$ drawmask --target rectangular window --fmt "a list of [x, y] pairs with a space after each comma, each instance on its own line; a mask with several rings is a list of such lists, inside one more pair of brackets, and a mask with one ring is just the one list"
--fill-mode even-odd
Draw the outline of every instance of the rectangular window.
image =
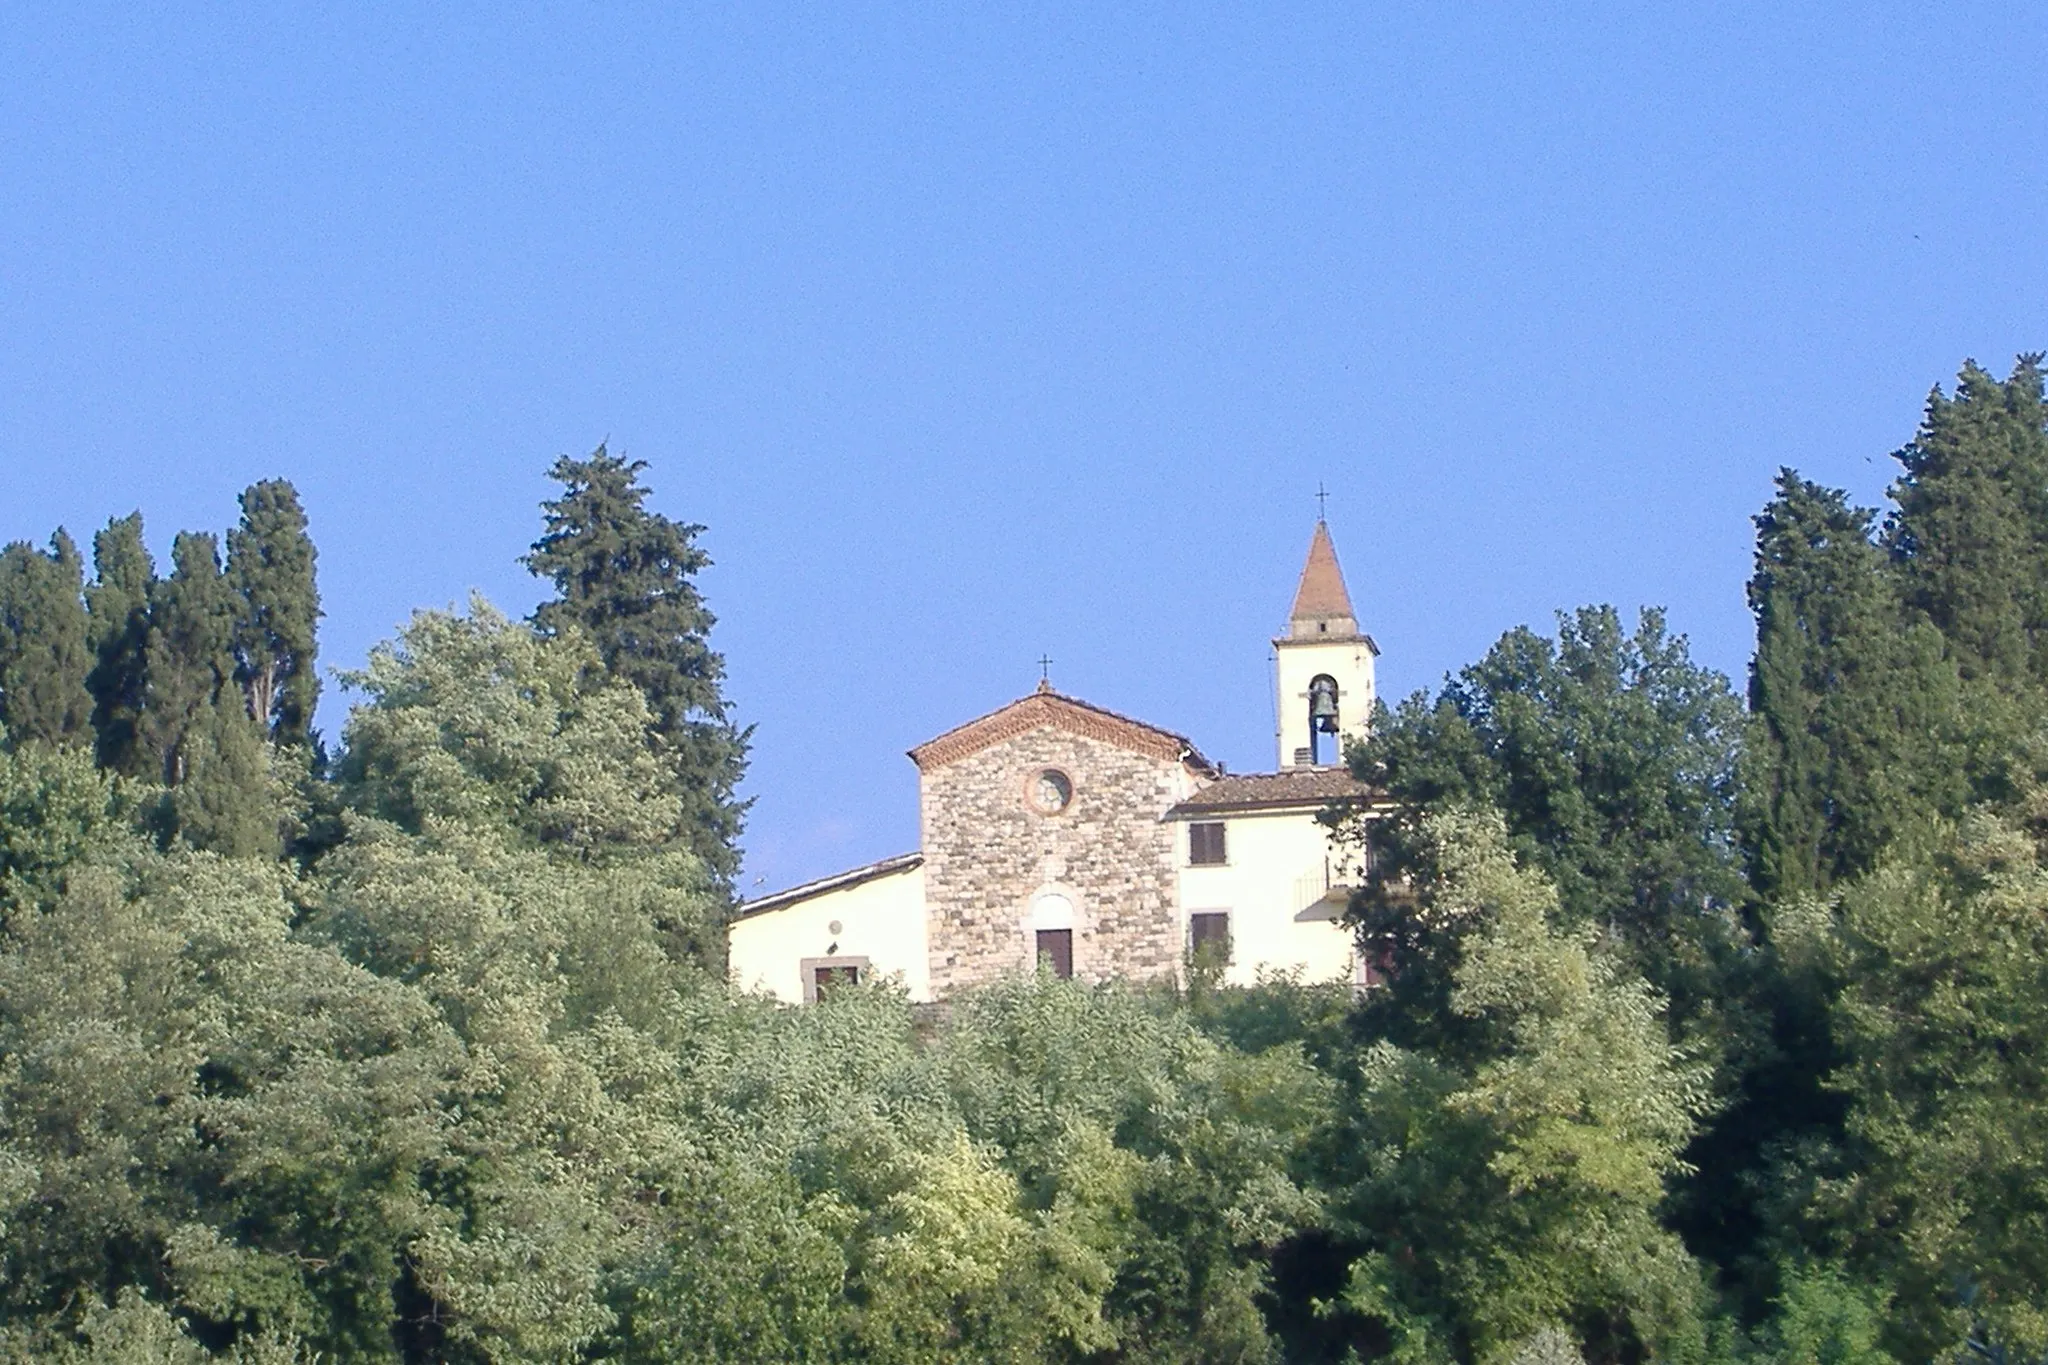
[[1068, 979], [1073, 977], [1072, 929], [1040, 930], [1036, 932], [1036, 951], [1038, 961], [1057, 978]]
[[1359, 993], [1382, 986], [1390, 979], [1392, 962], [1391, 949], [1383, 946], [1370, 946], [1362, 949], [1355, 964], [1354, 983], [1354, 993]]
[[1198, 960], [1213, 965], [1227, 965], [1230, 959], [1229, 912], [1214, 911], [1210, 912], [1195, 912], [1190, 915], [1190, 946], [1192, 955]]
[[860, 985], [867, 978], [869, 959], [865, 957], [834, 957], [830, 958], [804, 958], [799, 962], [804, 1002], [815, 1003], [839, 987]]
[[1224, 821], [1190, 823], [1189, 827], [1190, 849], [1190, 864], [1196, 866], [1212, 866], [1225, 864], [1227, 860]]

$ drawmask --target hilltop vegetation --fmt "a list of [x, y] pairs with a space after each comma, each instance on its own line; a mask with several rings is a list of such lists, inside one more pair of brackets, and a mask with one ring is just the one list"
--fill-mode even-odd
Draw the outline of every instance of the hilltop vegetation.
[[1385, 712], [1351, 764], [1395, 803], [1389, 819], [1345, 828], [1375, 855], [1350, 916], [1389, 983], [1367, 995], [1279, 980], [1251, 990], [1019, 980], [963, 997], [935, 1024], [886, 987], [845, 988], [802, 1010], [731, 992], [721, 978], [748, 737], [726, 704], [693, 527], [647, 511], [640, 467], [607, 453], [561, 463], [529, 566], [557, 589], [529, 623], [490, 608], [422, 613], [345, 682], [355, 699], [331, 752], [310, 727], [318, 694], [314, 545], [289, 484], [254, 485], [227, 540], [183, 533], [159, 578], [134, 515], [95, 536], [92, 577], [68, 535], [0, 556], [0, 1357], [55, 1361], [1402, 1362], [1824, 1362], [2041, 1359], [2048, 1350], [2048, 420], [2038, 356], [1999, 379], [1973, 366], [1930, 401], [1883, 516], [1786, 470], [1756, 525], [1757, 650], [1743, 699], [1648, 611], [1632, 627], [1604, 606], [1561, 615], [1554, 637], [1519, 627], [1444, 687]]

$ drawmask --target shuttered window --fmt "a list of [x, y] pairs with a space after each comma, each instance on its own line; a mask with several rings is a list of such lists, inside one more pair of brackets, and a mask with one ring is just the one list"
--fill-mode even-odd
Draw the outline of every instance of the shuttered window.
[[1191, 823], [1189, 827], [1190, 849], [1190, 864], [1196, 866], [1224, 865], [1227, 860], [1224, 823], [1220, 821]]
[[1197, 959], [1217, 965], [1227, 964], [1230, 957], [1230, 941], [1229, 916], [1227, 912], [1195, 912], [1190, 915], [1190, 945], [1192, 953]]

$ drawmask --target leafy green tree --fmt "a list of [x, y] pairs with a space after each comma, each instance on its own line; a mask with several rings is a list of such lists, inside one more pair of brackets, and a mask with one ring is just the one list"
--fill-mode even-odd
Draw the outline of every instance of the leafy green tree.
[[242, 522], [228, 534], [226, 576], [243, 601], [233, 643], [237, 674], [250, 712], [274, 743], [307, 743], [319, 693], [316, 628], [321, 614], [315, 576], [316, 552], [294, 487], [283, 479], [255, 483], [241, 494]]
[[307, 931], [379, 977], [409, 981], [465, 1045], [466, 1067], [449, 1085], [451, 1163], [436, 1176], [437, 1204], [451, 1215], [407, 1247], [408, 1276], [422, 1326], [406, 1340], [410, 1357], [440, 1360], [563, 1358], [631, 1330], [632, 1286], [658, 1262], [672, 1220], [661, 1212], [664, 1188], [707, 1189], [693, 1155], [704, 1139], [687, 1124], [676, 1054], [706, 980], [675, 944], [706, 950], [716, 918], [700, 865], [682, 844], [674, 775], [648, 746], [646, 704], [637, 689], [606, 677], [581, 639], [546, 640], [477, 602], [468, 618], [423, 612], [349, 684], [366, 694], [347, 724], [338, 767], [348, 836], [317, 864], [323, 890]]
[[1850, 507], [1845, 494], [1807, 482], [1788, 469], [1780, 471], [1777, 496], [1757, 519], [1756, 569], [1748, 589], [1758, 631], [1749, 700], [1758, 725], [1748, 759], [1746, 834], [1755, 886], [1765, 895], [1786, 896], [1822, 891], [1835, 882], [1867, 870], [1902, 827], [1937, 814], [1958, 812], [1970, 793], [1953, 755], [1965, 738], [1959, 683], [1937, 631], [1905, 619], [1895, 576], [1870, 535], [1873, 512]]
[[75, 1329], [103, 1349], [93, 1304], [115, 1305], [140, 1292], [215, 1346], [298, 1334], [345, 1359], [390, 1360], [402, 1252], [436, 1217], [421, 1179], [446, 1149], [439, 1101], [461, 1056], [430, 1010], [400, 982], [378, 980], [322, 946], [293, 941], [294, 908], [277, 865], [182, 853], [167, 858], [136, 844], [108, 859], [75, 866], [60, 902], [25, 926], [0, 966], [0, 1169], [16, 1172], [0, 1248], [0, 1317]]
[[708, 641], [714, 621], [693, 579], [711, 560], [695, 539], [704, 527], [674, 521], [643, 506], [650, 492], [638, 479], [647, 464], [611, 455], [602, 444], [587, 460], [559, 459], [549, 470], [564, 494], [543, 504], [546, 530], [524, 561], [531, 572], [554, 583], [557, 596], [536, 609], [534, 623], [551, 636], [579, 630], [595, 646], [607, 672], [640, 688], [686, 797], [691, 848], [717, 876], [729, 880], [737, 868], [736, 843], [746, 807], [734, 794], [745, 768], [749, 732], [733, 723], [723, 691], [724, 663]]
[[1763, 1365], [1896, 1365], [1896, 1358], [1883, 1347], [1887, 1296], [1877, 1287], [1857, 1280], [1839, 1265], [1825, 1262], [1787, 1267], [1781, 1278], [1785, 1284], [1763, 1333], [1762, 1349], [1754, 1357]]
[[[1079, 1277], [1046, 1294], [1049, 1305], [1101, 1302], [1078, 1317], [1067, 1307], [1069, 1348], [1082, 1351], [1114, 1345], [1127, 1360], [1267, 1360], [1278, 1354], [1261, 1305], [1271, 1291], [1270, 1258], [1292, 1235], [1321, 1223], [1321, 1200], [1310, 1184], [1310, 1153], [1334, 1120], [1334, 1086], [1287, 1043], [1250, 1056], [1203, 1037], [1184, 1010], [1162, 1011], [1129, 991], [1088, 989], [1048, 978], [997, 984], [961, 1001], [940, 1051], [969, 1133], [993, 1145], [1019, 1182], [1042, 1233], [1062, 1248], [1051, 1264]], [[1050, 1306], [1033, 1315], [1055, 1321], [1060, 1311]]]
[[1352, 772], [1391, 796], [1394, 807], [1363, 826], [1375, 849], [1376, 883], [1353, 909], [1365, 934], [1387, 945], [1413, 922], [1406, 910], [1407, 882], [1429, 873], [1427, 818], [1440, 811], [1475, 805], [1501, 810], [1515, 853], [1553, 881], [1567, 923], [1601, 925], [1686, 1019], [1713, 1007], [1719, 956], [1731, 935], [1730, 910], [1745, 898], [1734, 824], [1743, 715], [1724, 678], [1691, 662], [1684, 637], [1667, 635], [1661, 613], [1645, 609], [1632, 636], [1612, 608], [1595, 607], [1562, 617], [1555, 642], [1519, 627], [1446, 685], [1434, 702], [1420, 692], [1380, 719], [1368, 741], [1351, 755]]
[[1274, 1351], [1260, 1308], [1273, 1247], [1320, 1214], [1317, 1198], [1298, 1178], [1306, 1147], [1327, 1122], [1332, 1085], [1285, 1045], [1252, 1059], [1200, 1036], [1184, 1014], [1137, 992], [1039, 978], [1006, 983], [957, 999], [953, 1017], [922, 1043], [904, 1001], [884, 988], [847, 988], [802, 1011], [698, 996], [680, 1002], [682, 1088], [700, 1131], [719, 1135], [702, 1153], [667, 1167], [669, 1226], [642, 1285], [623, 1304], [617, 1337], [621, 1359], [676, 1361], [1268, 1360]]
[[587, 859], [681, 845], [686, 838], [682, 795], [676, 778], [645, 741], [648, 711], [636, 690], [603, 674], [581, 637], [550, 640], [507, 618], [478, 598], [467, 617], [441, 612], [418, 612], [395, 643], [375, 647], [367, 667], [344, 678], [367, 699], [350, 716], [339, 774], [353, 806], [419, 834], [449, 822], [484, 823], [524, 843]]
[[83, 564], [74, 543], [60, 528], [46, 554], [21, 541], [0, 549], [0, 719], [16, 742], [31, 740], [60, 744], [90, 742], [92, 701], [85, 682], [91, 666], [83, 593]]
[[558, 860], [609, 866], [633, 865], [665, 889], [647, 907], [678, 953], [723, 969], [722, 933], [702, 865], [690, 849], [687, 795], [657, 746], [648, 744], [648, 710], [637, 689], [606, 676], [581, 638], [547, 640], [476, 600], [468, 617], [420, 612], [395, 643], [374, 648], [367, 668], [344, 679], [367, 698], [350, 716], [337, 773], [344, 803], [352, 810], [390, 822], [409, 834], [431, 837], [454, 827], [485, 828], [519, 848], [544, 852]]
[[1462, 942], [1447, 1006], [1469, 1023], [1460, 1048], [1409, 1050], [1382, 1040], [1365, 1053], [1355, 1143], [1367, 1156], [1347, 1212], [1367, 1252], [1356, 1264], [1347, 1298], [1353, 1310], [1385, 1322], [1397, 1361], [1511, 1361], [1549, 1331], [1589, 1345], [1595, 1358], [1669, 1357], [1699, 1350], [1702, 1309], [1698, 1269], [1656, 1214], [1697, 1123], [1709, 1107], [1707, 1067], [1668, 1039], [1659, 999], [1614, 952], [1600, 949], [1542, 875], [1517, 865], [1499, 815], [1445, 810], [1426, 816], [1421, 832], [1436, 868], [1416, 914], [1461, 929]]
[[156, 581], [155, 566], [144, 543], [140, 512], [110, 521], [94, 538], [95, 581], [85, 589], [94, 664], [87, 683], [93, 697], [93, 723], [97, 738], [96, 753], [101, 765], [130, 776], [137, 775], [138, 732], [147, 698], [147, 658], [150, 634], [149, 608]]
[[56, 748], [38, 743], [0, 747], [0, 925], [19, 927], [27, 913], [48, 908], [61, 895], [73, 868], [91, 865], [108, 852], [132, 841], [138, 810], [134, 795], [124, 782], [96, 768], [88, 755], [74, 747]]
[[1892, 1341], [1900, 1358], [1925, 1359], [1977, 1335], [2017, 1359], [2039, 1358], [2048, 1348], [2048, 1125], [2042, 1124], [2042, 1097], [2048, 1090], [2048, 801], [2035, 781], [2015, 812], [1973, 814], [1943, 847], [1899, 853], [1843, 892], [1837, 942], [1844, 984], [1835, 1004], [1835, 1031], [1847, 1058], [1833, 1080], [1850, 1096], [1848, 1165], [1840, 1178], [1823, 1189], [1820, 1205], [1896, 1295]]

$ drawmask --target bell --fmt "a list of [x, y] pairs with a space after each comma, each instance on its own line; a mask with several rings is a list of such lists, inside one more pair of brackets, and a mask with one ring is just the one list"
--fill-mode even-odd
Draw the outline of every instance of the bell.
[[1311, 687], [1311, 721], [1315, 730], [1321, 733], [1334, 734], [1339, 731], [1338, 714], [1338, 701], [1335, 686], [1326, 679], [1318, 679]]

